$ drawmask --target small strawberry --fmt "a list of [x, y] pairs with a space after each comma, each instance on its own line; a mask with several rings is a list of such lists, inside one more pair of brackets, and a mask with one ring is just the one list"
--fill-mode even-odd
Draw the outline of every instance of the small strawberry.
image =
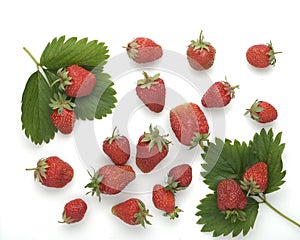
[[34, 170], [34, 179], [38, 181], [43, 185], [49, 187], [57, 188], [61, 188], [65, 186], [72, 180], [74, 173], [73, 169], [69, 164], [58, 157], [56, 156], [52, 156], [50, 157], [41, 159], [37, 162], [37, 166], [34, 168], [28, 168], [25, 170]]
[[157, 185], [154, 185], [152, 193], [152, 199], [153, 203], [156, 208], [165, 212], [164, 215], [165, 216], [169, 216], [171, 220], [179, 217], [178, 213], [183, 211], [176, 206], [175, 205], [175, 194], [170, 191], [166, 189], [161, 185], [159, 184], [155, 184]]
[[189, 146], [192, 148], [200, 144], [201, 147], [204, 147], [204, 143], [207, 139], [209, 130], [209, 126], [205, 115], [197, 104], [193, 103], [185, 103], [175, 107], [175, 108], [171, 109], [170, 114], [170, 123], [173, 131], [178, 141], [184, 145]]
[[245, 222], [246, 218], [246, 213], [241, 210], [247, 207], [247, 198], [245, 194], [240, 186], [235, 180], [230, 178], [231, 179], [224, 179], [219, 182], [217, 188], [217, 204], [218, 208], [226, 214], [225, 218], [227, 219], [230, 218], [234, 223], [237, 219]]
[[271, 43], [254, 45], [249, 48], [248, 49], [246, 53], [246, 58], [249, 64], [257, 68], [265, 68], [271, 65], [274, 66], [275, 66], [276, 60], [275, 55], [282, 52], [275, 52], [272, 45], [271, 41], [269, 42]]
[[116, 126], [113, 131], [112, 136], [105, 139], [102, 145], [103, 150], [105, 154], [107, 154], [114, 163], [118, 165], [122, 165], [126, 163], [130, 157], [130, 145], [128, 140], [126, 136], [122, 136], [118, 133], [115, 133], [117, 129]]
[[136, 198], [131, 198], [123, 202], [117, 204], [112, 207], [112, 213], [126, 223], [130, 225], [140, 225], [144, 227], [145, 227], [145, 223], [146, 224], [152, 225], [151, 224], [147, 219], [147, 217], [152, 217], [149, 212], [144, 203], [140, 200]]
[[273, 106], [269, 103], [265, 101], [260, 101], [256, 100], [249, 109], [248, 108], [245, 114], [246, 116], [249, 112], [251, 117], [251, 118], [261, 123], [268, 123], [273, 121], [277, 119], [278, 115], [277, 111], [274, 106]]
[[204, 41], [204, 37], [202, 32], [201, 30], [199, 39], [195, 40], [192, 40], [187, 50], [187, 55], [188, 61], [191, 67], [196, 70], [200, 70], [209, 69], [213, 65], [215, 57], [216, 51], [214, 47], [208, 42]]
[[66, 94], [71, 97], [81, 97], [89, 95], [93, 90], [96, 84], [96, 78], [94, 74], [84, 68], [77, 65], [74, 65], [70, 66], [65, 69], [62, 68], [58, 70], [57, 74], [60, 78], [52, 84], [53, 86], [56, 82], [60, 82], [60, 86], [58, 87], [62, 90], [65, 90]]
[[152, 128], [151, 124], [149, 128], [149, 133], [144, 132], [144, 134], [140, 136], [136, 149], [136, 164], [139, 169], [144, 173], [148, 173], [154, 169], [167, 155], [169, 151], [168, 144], [170, 144], [170, 141], [165, 138], [169, 135], [166, 135], [162, 136], [159, 131], [157, 127]]
[[172, 191], [173, 193], [177, 193], [175, 192], [178, 191], [186, 189], [190, 184], [192, 180], [192, 167], [188, 164], [182, 164], [174, 167], [168, 172], [168, 185], [166, 188], [166, 189]]
[[71, 100], [67, 100], [67, 96], [64, 94], [59, 93], [54, 95], [54, 99], [51, 99], [51, 103], [49, 105], [53, 110], [53, 111], [50, 117], [53, 124], [61, 133], [66, 134], [70, 134], [73, 130], [76, 118], [76, 115], [73, 109], [75, 105]]
[[154, 61], [162, 57], [163, 53], [161, 46], [156, 43], [152, 40], [148, 38], [143, 37], [139, 37], [132, 40], [134, 41], [129, 42], [127, 46], [125, 47], [128, 55], [131, 59], [137, 63], [146, 63]]
[[227, 81], [226, 77], [225, 76], [225, 81], [220, 81], [216, 82], [210, 86], [203, 96], [201, 102], [204, 107], [211, 108], [218, 108], [226, 106], [230, 103], [231, 99], [235, 97], [235, 88], [239, 88], [239, 86], [231, 86]]
[[164, 108], [165, 104], [166, 92], [165, 84], [163, 80], [164, 79], [159, 78], [160, 74], [156, 74], [152, 77], [148, 76], [147, 72], [143, 72], [144, 78], [145, 79], [138, 80], [136, 88], [136, 93], [137, 95], [148, 108], [152, 111], [157, 113], [161, 112]]
[[99, 200], [101, 200], [100, 193], [112, 195], [120, 193], [126, 186], [136, 178], [136, 175], [132, 167], [128, 165], [105, 165], [92, 175], [90, 172], [89, 174], [91, 178], [91, 182], [86, 185], [85, 188], [91, 188], [91, 191], [86, 194], [91, 193], [92, 197], [95, 193]]
[[264, 162], [259, 162], [249, 167], [251, 168], [247, 169], [243, 175], [241, 183], [242, 183], [242, 189], [248, 191], [248, 195], [250, 194], [255, 195], [259, 193], [263, 192], [267, 189], [268, 183], [268, 167], [266, 163]]
[[68, 202], [64, 207], [64, 210], [62, 216], [63, 221], [59, 221], [59, 223], [65, 223], [69, 224], [78, 222], [82, 220], [87, 210], [87, 205], [84, 200], [78, 198]]

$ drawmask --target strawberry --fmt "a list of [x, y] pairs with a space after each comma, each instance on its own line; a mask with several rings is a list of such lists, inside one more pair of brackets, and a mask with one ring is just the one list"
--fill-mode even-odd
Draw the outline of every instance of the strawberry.
[[51, 99], [51, 103], [48, 105], [54, 110], [52, 113], [50, 117], [53, 124], [61, 133], [66, 134], [70, 134], [73, 130], [76, 118], [76, 115], [73, 109], [75, 105], [71, 100], [67, 100], [67, 96], [64, 94], [59, 93], [54, 95], [54, 99]]
[[257, 68], [265, 68], [271, 65], [274, 66], [275, 66], [276, 60], [275, 55], [282, 52], [275, 52], [272, 45], [272, 44], [271, 40], [270, 42], [271, 43], [254, 45], [249, 48], [248, 49], [246, 53], [246, 58], [249, 64]]
[[248, 191], [247, 195], [252, 194], [254, 195], [263, 192], [267, 189], [268, 183], [268, 167], [266, 163], [264, 162], [259, 162], [249, 167], [251, 168], [247, 169], [243, 175], [241, 183], [242, 183], [242, 189]]
[[177, 193], [175, 192], [178, 191], [186, 189], [190, 184], [192, 180], [192, 167], [188, 164], [182, 164], [174, 167], [168, 172], [168, 185], [166, 188], [166, 189], [172, 191], [173, 193]]
[[240, 186], [235, 180], [230, 178], [231, 179], [224, 179], [219, 182], [217, 188], [217, 205], [219, 209], [219, 210], [224, 211], [225, 215], [226, 213], [225, 219], [231, 218], [231, 220], [235, 222], [238, 219], [242, 221], [246, 221], [246, 213], [240, 210], [246, 208], [247, 204], [247, 198], [245, 194]]
[[134, 41], [129, 42], [127, 46], [125, 47], [128, 55], [131, 59], [137, 63], [146, 63], [154, 61], [162, 57], [163, 53], [161, 46], [156, 43], [152, 40], [148, 38], [143, 37], [139, 37], [132, 40]]
[[169, 135], [160, 135], [160, 133], [157, 127], [152, 128], [151, 124], [149, 128], [149, 133], [144, 132], [144, 134], [140, 136], [136, 149], [136, 164], [139, 169], [144, 173], [148, 173], [154, 169], [167, 155], [169, 151], [168, 144], [170, 144], [170, 141], [165, 138]]
[[126, 163], [130, 157], [130, 146], [129, 141], [126, 136], [122, 136], [118, 133], [115, 133], [117, 129], [116, 126], [113, 131], [112, 136], [105, 139], [102, 145], [103, 150], [105, 154], [107, 154], [114, 163], [118, 165], [122, 165]]
[[87, 205], [85, 201], [79, 198], [72, 200], [65, 204], [64, 209], [62, 216], [63, 221], [59, 221], [59, 223], [65, 223], [69, 224], [78, 222], [82, 220], [87, 210]]
[[74, 173], [73, 169], [69, 164], [58, 157], [56, 156], [49, 156], [51, 157], [41, 159], [37, 162], [37, 166], [34, 168], [28, 168], [25, 170], [34, 170], [34, 179], [38, 181], [43, 185], [49, 187], [57, 188], [61, 188], [65, 186], [72, 180]]
[[204, 107], [211, 108], [218, 108], [226, 106], [230, 103], [231, 99], [235, 97], [235, 93], [234, 89], [240, 87], [238, 86], [231, 86], [227, 81], [226, 77], [225, 76], [225, 81], [220, 81], [216, 82], [210, 86], [203, 96], [201, 102]]
[[136, 88], [136, 93], [137, 95], [148, 108], [152, 111], [157, 113], [161, 112], [164, 108], [165, 104], [166, 90], [165, 85], [163, 79], [159, 78], [160, 74], [156, 74], [152, 77], [148, 76], [147, 72], [143, 72], [144, 78], [145, 79], [138, 80]]
[[62, 90], [65, 90], [66, 94], [71, 97], [81, 97], [89, 95], [93, 90], [96, 84], [96, 76], [92, 73], [84, 68], [77, 65], [71, 65], [73, 66], [69, 66], [65, 69], [62, 68], [58, 70], [57, 74], [60, 78], [52, 83], [53, 86], [56, 82], [60, 82], [60, 86], [58, 87]]
[[192, 148], [200, 144], [201, 147], [204, 147], [203, 143], [207, 140], [209, 130], [209, 126], [205, 115], [197, 104], [193, 103], [185, 103], [175, 107], [175, 108], [171, 109], [170, 114], [170, 123], [173, 131], [178, 141], [184, 145], [189, 146]]
[[215, 57], [216, 51], [214, 47], [208, 42], [204, 41], [204, 37], [202, 32], [201, 30], [199, 39], [195, 40], [192, 40], [187, 50], [187, 58], [189, 63], [192, 68], [196, 70], [200, 70], [209, 69], [213, 65]]
[[256, 122], [264, 123], [268, 123], [273, 121], [277, 119], [278, 114], [277, 111], [274, 106], [273, 106], [269, 103], [265, 101], [260, 101], [256, 100], [252, 105], [245, 113], [246, 116], [249, 112], [252, 119], [258, 121]]
[[163, 215], [165, 216], [169, 216], [171, 220], [179, 217], [178, 213], [183, 211], [176, 206], [175, 205], [175, 197], [174, 193], [166, 189], [161, 185], [159, 184], [155, 184], [157, 185], [154, 185], [152, 193], [152, 199], [153, 203], [156, 208], [165, 212]]
[[93, 176], [90, 172], [89, 174], [91, 178], [91, 182], [86, 185], [85, 188], [91, 188], [91, 191], [86, 194], [91, 193], [92, 197], [95, 193], [99, 200], [101, 200], [100, 193], [112, 195], [120, 193], [126, 186], [136, 178], [136, 175], [132, 167], [128, 165], [106, 165], [102, 167], [96, 172], [95, 171]]
[[112, 207], [112, 213], [126, 223], [130, 225], [140, 225], [144, 227], [145, 227], [145, 223], [146, 224], [152, 225], [151, 224], [147, 219], [147, 217], [151, 217], [153, 216], [149, 214], [149, 210], [147, 209], [146, 208], [145, 204], [140, 200], [136, 198], [131, 198], [127, 200], [117, 204]]

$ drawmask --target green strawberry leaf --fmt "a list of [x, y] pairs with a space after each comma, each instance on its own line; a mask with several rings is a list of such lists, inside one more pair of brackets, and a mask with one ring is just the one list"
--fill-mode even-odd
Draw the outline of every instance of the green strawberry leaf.
[[283, 167], [282, 156], [285, 145], [284, 143], [281, 143], [281, 138], [282, 134], [280, 131], [275, 137], [271, 128], [267, 133], [265, 129], [262, 129], [260, 133], [255, 134], [252, 141], [250, 141], [249, 146], [250, 151], [255, 154], [255, 161], [258, 162], [260, 161], [265, 162], [268, 166], [268, 186], [266, 190], [265, 189], [265, 194], [273, 192], [280, 189], [280, 186], [286, 182], [282, 179], [286, 176], [286, 171], [283, 171]]
[[107, 74], [102, 72], [100, 68], [96, 68], [92, 71], [96, 76], [97, 80], [96, 85], [92, 93], [88, 96], [79, 98], [75, 100], [76, 107], [75, 110], [77, 117], [83, 120], [87, 119], [91, 120], [95, 118], [100, 119], [106, 116], [112, 112], [112, 108], [114, 108], [117, 101], [115, 97], [116, 91], [112, 87], [114, 83], [109, 80], [110, 76]]
[[217, 208], [217, 197], [216, 193], [212, 194], [208, 194], [205, 198], [201, 200], [199, 205], [197, 206], [198, 212], [197, 210], [196, 216], [200, 217], [196, 224], [202, 224], [203, 226], [201, 230], [203, 232], [213, 232], [213, 237], [222, 236], [220, 235], [226, 236], [232, 233], [232, 236], [235, 237], [241, 233], [245, 236], [254, 225], [258, 212], [259, 205], [258, 202], [251, 198], [248, 198], [248, 202], [247, 207], [243, 210], [247, 216], [245, 221], [238, 220], [235, 222], [233, 222], [229, 219], [225, 219], [225, 214]]
[[84, 38], [79, 40], [75, 37], [70, 38], [66, 40], [64, 35], [59, 38], [54, 38], [51, 43], [50, 41], [47, 45], [41, 56], [40, 61], [40, 65], [52, 70], [55, 71], [62, 67], [66, 67], [75, 64], [84, 67], [95, 67], [99, 65], [103, 65], [108, 58], [109, 57], [107, 48], [103, 42], [98, 42], [97, 40], [89, 41], [88, 43], [88, 38]]
[[51, 81], [55, 79], [52, 73], [46, 70], [45, 69], [45, 73], [48, 79], [45, 79], [44, 75], [39, 71], [37, 71], [31, 75], [26, 84], [25, 89], [22, 96], [22, 103], [21, 107], [22, 113], [21, 119], [22, 123], [22, 129], [25, 130], [25, 134], [29, 139], [36, 144], [41, 144], [44, 142], [48, 143], [52, 139], [53, 139], [57, 130], [52, 123], [50, 116], [52, 112], [51, 108], [49, 106], [50, 99], [53, 95], [53, 89], [49, 85], [50, 80]]

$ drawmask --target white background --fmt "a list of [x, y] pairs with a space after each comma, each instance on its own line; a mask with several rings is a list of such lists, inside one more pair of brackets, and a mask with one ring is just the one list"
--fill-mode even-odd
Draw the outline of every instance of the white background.
[[[150, 219], [153, 224], [145, 229], [138, 226], [127, 226], [109, 212], [112, 205], [131, 196], [130, 192], [111, 197], [104, 196], [100, 205], [96, 199], [84, 195], [87, 190], [83, 188], [89, 179], [84, 166], [81, 161], [73, 135], [65, 136], [58, 134], [54, 140], [41, 146], [35, 146], [26, 138], [21, 128], [21, 98], [24, 87], [28, 78], [37, 68], [22, 48], [26, 46], [38, 59], [46, 44], [54, 38], [61, 36], [95, 39], [105, 42], [109, 49], [111, 58], [125, 52], [123, 46], [135, 37], [143, 36], [152, 38], [164, 48], [175, 51], [184, 55], [190, 40], [197, 38], [202, 28], [206, 39], [211, 42], [217, 50], [215, 64], [207, 73], [213, 81], [223, 80], [225, 75], [232, 84], [240, 84], [240, 88], [236, 93], [236, 98], [225, 110], [224, 130], [227, 138], [247, 141], [263, 127], [268, 128], [272, 127], [275, 133], [283, 132], [282, 140], [286, 145], [283, 157], [284, 167], [287, 171], [286, 181], [281, 190], [269, 195], [269, 201], [292, 218], [300, 223], [299, 188], [299, 119], [295, 116], [299, 107], [299, 48], [298, 22], [300, 22], [297, 1], [199, 1], [117, 1], [35, 1], [31, 0], [21, 1], [1, 1], [0, 8], [1, 36], [0, 52], [1, 70], [1, 135], [0, 187], [1, 191], [0, 206], [0, 240], [65, 239], [103, 239], [107, 240], [160, 239], [166, 237], [178, 240], [212, 239], [211, 233], [200, 233], [201, 226], [196, 224], [196, 206], [208, 191], [200, 176], [201, 164], [200, 150], [192, 163], [194, 176], [192, 184], [186, 191], [178, 194], [178, 204], [184, 211], [174, 222], [162, 217], [160, 212], [154, 208], [151, 202], [151, 196], [147, 191], [139, 196], [146, 203], [154, 217]], [[58, 155], [73, 166], [75, 173], [74, 179], [66, 188], [58, 190], [48, 189], [33, 181], [33, 173], [26, 172], [24, 168], [34, 166], [38, 159], [51, 155]], [[259, 213], [253, 230], [245, 237], [240, 236], [235, 239], [299, 239], [300, 230], [264, 206], [260, 206]], [[255, 44], [268, 42], [272, 40], [275, 50], [284, 52], [277, 56], [277, 66], [262, 70], [255, 70], [246, 63], [245, 54], [248, 47]], [[258, 124], [243, 115], [245, 108], [249, 107], [255, 99], [270, 101], [278, 110], [279, 116], [276, 122], [266, 125]], [[82, 197], [88, 204], [88, 210], [83, 221], [72, 225], [61, 225], [56, 222], [60, 219], [64, 204], [75, 197]], [[104, 139], [111, 131], [112, 115], [107, 118], [94, 122], [96, 139]], [[141, 125], [129, 125], [132, 140], [136, 141], [141, 129], [145, 130], [145, 123], [151, 121], [149, 114]], [[119, 94], [124, 94], [124, 89], [119, 79], [115, 87]], [[128, 89], [133, 89], [135, 79], [124, 78], [128, 83]], [[201, 96], [193, 96], [185, 91], [182, 96], [199, 100]], [[141, 110], [132, 116], [132, 121], [139, 122], [136, 118], [141, 118]], [[99, 146], [99, 158], [105, 158]], [[230, 237], [220, 237], [220, 239], [230, 239]], [[168, 116], [166, 111], [163, 116]]]

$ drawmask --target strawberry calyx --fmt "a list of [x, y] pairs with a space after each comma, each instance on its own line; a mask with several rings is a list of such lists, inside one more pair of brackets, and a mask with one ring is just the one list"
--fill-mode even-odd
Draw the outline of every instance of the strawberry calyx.
[[132, 59], [134, 59], [138, 57], [138, 48], [141, 46], [134, 40], [130, 42], [129, 42], [127, 46], [123, 46], [123, 48], [126, 48], [128, 56]]
[[62, 215], [62, 221], [58, 221], [58, 223], [64, 224], [63, 223], [69, 224], [75, 221], [70, 217], [67, 217], [65, 210]]
[[225, 91], [227, 92], [226, 95], [226, 96], [230, 96], [230, 98], [234, 98], [235, 96], [235, 89], [238, 89], [239, 87], [239, 85], [231, 86], [229, 82], [228, 83], [227, 78], [225, 75], [225, 81], [222, 81], [222, 82], [224, 86]]
[[162, 215], [165, 216], [169, 216], [171, 220], [175, 220], [174, 219], [179, 217], [179, 214], [177, 213], [182, 212], [184, 211], [182, 210], [176, 206], [174, 210], [174, 211], [167, 213], [169, 212], [166, 212]]
[[270, 49], [271, 50], [267, 53], [269, 56], [269, 64], [273, 66], [275, 66], [276, 60], [276, 59], [275, 55], [279, 53], [283, 53], [281, 52], [275, 52], [271, 41], [269, 41], [271, 42], [266, 44]]
[[261, 120], [260, 119], [259, 114], [257, 114], [261, 112], [265, 109], [261, 107], [259, 107], [259, 105], [261, 101], [258, 101], [258, 98], [252, 105], [249, 109], [246, 109], [246, 111], [244, 115], [250, 114], [251, 118], [257, 121]]
[[168, 182], [167, 180], [168, 185], [164, 188], [167, 190], [173, 193], [174, 194], [178, 191], [185, 190], [186, 188], [187, 187], [182, 187], [178, 186], [180, 182], [176, 181], [173, 181], [173, 177], [171, 176], [169, 177], [168, 178]]
[[189, 46], [190, 48], [191, 46], [194, 50], [195, 52], [198, 49], [200, 49], [200, 52], [203, 48], [204, 49], [208, 51], [209, 51], [209, 45], [211, 45], [210, 42], [208, 42], [204, 41], [204, 37], [202, 29], [200, 33], [199, 39], [195, 40], [192, 40]]
[[94, 172], [92, 175], [88, 170], [88, 173], [90, 177], [90, 183], [88, 183], [85, 187], [85, 188], [89, 188], [92, 190], [88, 192], [87, 191], [86, 195], [91, 194], [91, 196], [94, 196], [95, 193], [98, 198], [99, 202], [101, 201], [101, 194], [99, 185], [102, 181], [103, 180], [103, 176], [99, 176], [99, 173], [94, 170]]
[[150, 124], [149, 129], [149, 133], [144, 132], [144, 136], [141, 141], [141, 142], [145, 142], [147, 143], [149, 142], [148, 148], [149, 152], [156, 144], [160, 153], [161, 151], [162, 153], [163, 147], [164, 147], [168, 148], [168, 144], [172, 143], [166, 137], [170, 136], [169, 135], [169, 134], [164, 135], [160, 135], [159, 129], [156, 127], [152, 128], [152, 124]]
[[76, 106], [74, 102], [72, 102], [72, 99], [66, 99], [68, 98], [66, 94], [63, 94], [59, 92], [57, 93], [55, 93], [53, 99], [49, 100], [52, 102], [48, 105], [54, 110], [58, 109], [58, 114], [61, 114], [65, 108], [66, 109], [72, 111]]
[[188, 149], [192, 149], [194, 148], [198, 145], [200, 145], [200, 147], [204, 150], [207, 146], [209, 144], [209, 140], [208, 138], [210, 134], [209, 133], [205, 134], [200, 134], [199, 132], [195, 132], [193, 137], [190, 143], [190, 148]]
[[262, 192], [259, 185], [253, 180], [252, 175], [248, 181], [247, 178], [244, 178], [241, 182], [241, 188], [246, 191], [247, 191], [247, 192], [246, 196], [248, 197], [250, 195], [257, 195]]
[[111, 136], [106, 138], [105, 141], [105, 142], [109, 142], [107, 143], [112, 144], [113, 141], [122, 139], [122, 137], [119, 133], [117, 127], [115, 127], [113, 131]]
[[235, 209], [231, 210], [228, 210], [222, 211], [225, 215], [225, 219], [230, 219], [231, 222], [234, 223], [238, 220], [241, 221], [245, 221], [247, 220], [247, 216], [246, 212], [243, 211], [239, 209]]
[[160, 74], [158, 73], [151, 77], [152, 76], [149, 76], [145, 71], [143, 72], [144, 78], [145, 79], [141, 79], [137, 81], [138, 86], [141, 88], [145, 88], [150, 89], [151, 86], [154, 85], [158, 84], [159, 83], [155, 80], [159, 79]]
[[145, 224], [151, 225], [151, 222], [146, 218], [148, 217], [152, 217], [152, 216], [149, 212], [149, 211], [145, 206], [143, 202], [139, 200], [137, 200], [137, 203], [139, 208], [139, 212], [138, 212], [134, 214], [134, 218], [136, 219], [136, 224], [139, 224], [145, 228], [146, 227]]
[[37, 162], [37, 166], [34, 168], [27, 168], [24, 170], [30, 171], [34, 170], [34, 179], [38, 181], [43, 182], [44, 179], [46, 179], [46, 176], [47, 168], [49, 168], [49, 165], [47, 163], [47, 158], [42, 158]]
[[64, 91], [66, 87], [72, 84], [71, 79], [72, 81], [72, 76], [71, 78], [68, 74], [70, 73], [64, 68], [60, 68], [59, 70], [58, 68], [57, 75], [59, 78], [52, 83], [51, 86], [52, 88], [55, 84], [60, 83], [59, 86], [59, 90]]

